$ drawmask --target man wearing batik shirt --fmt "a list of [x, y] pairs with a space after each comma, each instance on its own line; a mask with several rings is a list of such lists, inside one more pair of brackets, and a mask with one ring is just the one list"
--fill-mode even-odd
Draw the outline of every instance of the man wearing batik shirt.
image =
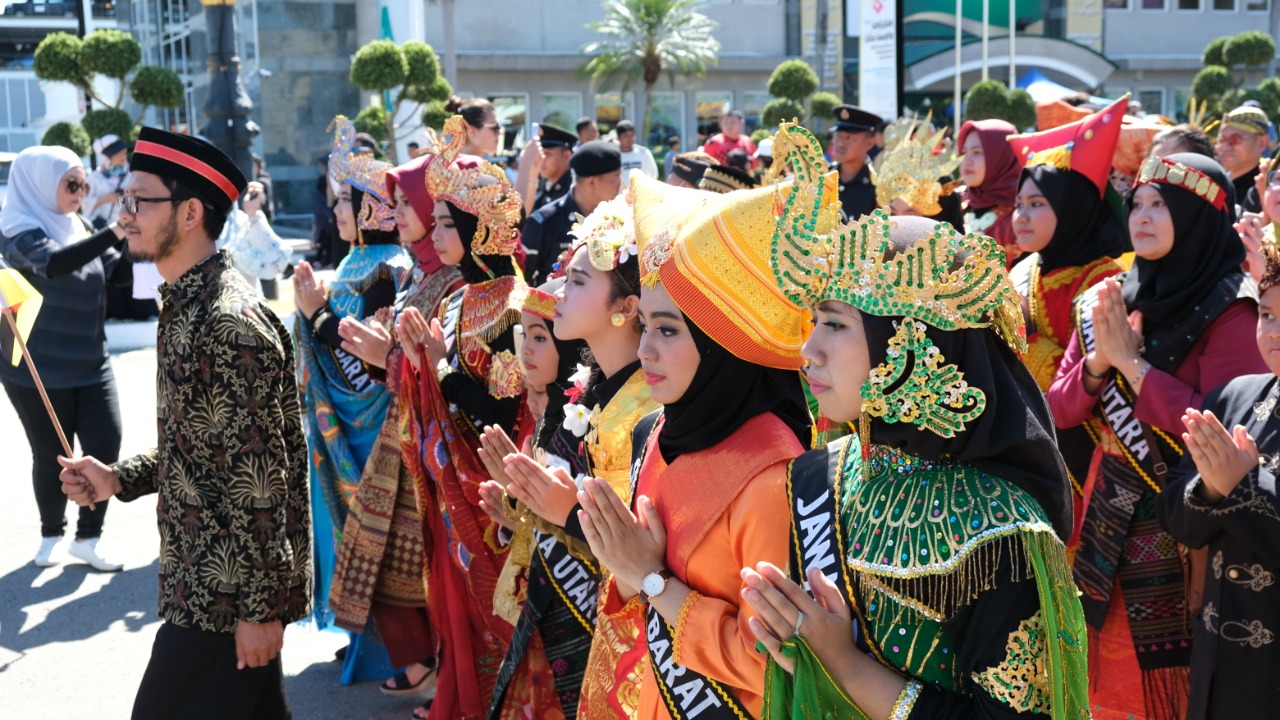
[[301, 429], [291, 338], [284, 326], [215, 246], [215, 239], [247, 181], [229, 158], [210, 143], [144, 127], [136, 144], [130, 180], [124, 187], [119, 221], [126, 230], [131, 256], [153, 262], [166, 282], [160, 289], [164, 305], [157, 332], [159, 447], [110, 467], [93, 458], [63, 459], [63, 490], [81, 506], [114, 496], [126, 502], [156, 492], [160, 537], [160, 615], [164, 618], [135, 702], [133, 718], [221, 717], [290, 718], [279, 657], [285, 625], [307, 615], [311, 580], [306, 444]]

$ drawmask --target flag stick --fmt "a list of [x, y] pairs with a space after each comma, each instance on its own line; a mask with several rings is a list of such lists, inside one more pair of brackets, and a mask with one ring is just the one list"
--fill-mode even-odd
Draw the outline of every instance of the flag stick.
[[[23, 338], [17, 327], [12, 310], [7, 306], [0, 310], [13, 333], [21, 353], [26, 360], [28, 368], [63, 447], [65, 455], [68, 459], [74, 458], [73, 450], [63, 430], [40, 377]], [[96, 509], [96, 503], [91, 502], [88, 506], [90, 510]]]
[[74, 454], [53, 407], [20, 332], [17, 327], [11, 308], [5, 307], [2, 312], [12, 331], [15, 339], [23, 356], [26, 360], [28, 368], [60, 440], [67, 458], [73, 458]]

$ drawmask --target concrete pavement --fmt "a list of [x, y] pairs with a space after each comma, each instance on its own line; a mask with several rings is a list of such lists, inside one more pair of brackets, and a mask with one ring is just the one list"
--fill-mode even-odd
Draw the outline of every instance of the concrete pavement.
[[[30, 562], [40, 541], [38, 515], [31, 488], [31, 459], [25, 435], [9, 401], [0, 388], [0, 485], [6, 492], [0, 504], [0, 720], [20, 720], [57, 717], [128, 718], [159, 622], [156, 611], [158, 541], [154, 496], [129, 503], [111, 502], [101, 548], [126, 566], [123, 572], [103, 575], [76, 561], [41, 570]], [[297, 720], [406, 720], [417, 702], [413, 698], [383, 698], [373, 681], [342, 688], [338, 683], [339, 665], [332, 659], [335, 650], [345, 644], [345, 635], [315, 630], [311, 625], [296, 624], [288, 628], [283, 655], [287, 691]], [[155, 444], [155, 352], [150, 349], [112, 355], [124, 420], [123, 458]], [[69, 508], [70, 528], [74, 530], [74, 510]]]

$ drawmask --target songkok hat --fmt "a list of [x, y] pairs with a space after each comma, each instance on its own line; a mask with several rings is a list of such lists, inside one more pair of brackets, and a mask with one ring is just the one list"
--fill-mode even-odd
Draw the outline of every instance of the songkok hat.
[[885, 123], [882, 117], [853, 105], [839, 105], [834, 110], [834, 116], [836, 124], [833, 130], [840, 132], [874, 132]]
[[551, 125], [539, 124], [539, 142], [544, 147], [567, 147], [572, 148], [578, 141], [578, 136], [564, 129]]
[[1243, 132], [1259, 135], [1266, 135], [1270, 127], [1270, 122], [1265, 112], [1260, 108], [1246, 105], [1234, 109], [1227, 113], [1223, 120], [1223, 126], [1232, 127]]
[[[683, 313], [714, 341], [742, 360], [772, 368], [799, 369], [803, 363], [800, 352], [809, 328], [807, 309], [789, 300], [776, 285], [770, 265], [778, 222], [775, 210], [789, 181], [776, 186], [719, 194], [667, 185], [637, 173], [632, 180], [637, 240], [640, 246], [642, 282], [653, 287], [659, 280]], [[829, 189], [834, 200], [835, 187], [833, 182]]]
[[718, 165], [707, 168], [698, 185], [699, 189], [723, 194], [734, 191], [756, 188], [759, 184], [751, 174], [738, 168], [725, 165]]
[[231, 209], [248, 182], [234, 162], [223, 152], [207, 141], [150, 127], [142, 127], [131, 162], [131, 171], [149, 173], [175, 182], [180, 186], [195, 193], [224, 213]]
[[1109, 182], [1113, 156], [1118, 141], [1130, 95], [1126, 93], [1122, 98], [1081, 120], [1051, 130], [1010, 136], [1008, 140], [1018, 158], [1028, 167], [1045, 164], [1065, 170], [1074, 170], [1089, 179], [1098, 189], [1100, 196], [1104, 194]]
[[599, 140], [595, 140], [581, 145], [574, 153], [570, 161], [570, 166], [576, 178], [592, 177], [607, 174], [621, 169], [621, 152], [615, 144]]
[[698, 186], [707, 169], [716, 162], [711, 156], [695, 151], [678, 155], [673, 161], [671, 173], [684, 180], [694, 187]]

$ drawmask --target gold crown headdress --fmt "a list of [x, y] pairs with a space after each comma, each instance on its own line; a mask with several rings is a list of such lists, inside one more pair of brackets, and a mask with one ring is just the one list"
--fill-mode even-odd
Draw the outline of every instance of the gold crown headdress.
[[372, 153], [355, 150], [356, 129], [349, 119], [342, 115], [337, 115], [327, 129], [334, 132], [333, 149], [329, 155], [328, 166], [329, 179], [334, 185], [349, 184], [362, 191], [363, 197], [358, 213], [357, 223], [361, 229], [389, 232], [396, 229], [394, 213], [386, 188], [385, 175], [392, 165], [376, 160]]
[[512, 255], [520, 241], [519, 226], [522, 218], [523, 204], [521, 198], [511, 187], [502, 168], [481, 159], [474, 167], [463, 168], [454, 164], [466, 143], [465, 120], [458, 114], [446, 120], [441, 136], [431, 134], [430, 141], [435, 148], [437, 159], [429, 165], [425, 178], [426, 189], [436, 202], [446, 201], [478, 218], [477, 228], [471, 243], [471, 252], [475, 255]]
[[581, 214], [569, 233], [578, 239], [570, 251], [570, 257], [579, 246], [585, 246], [592, 266], [601, 271], [611, 271], [638, 255], [633, 209], [625, 194], [611, 200], [600, 203], [592, 213], [584, 218]]
[[938, 179], [953, 172], [961, 160], [954, 154], [952, 141], [945, 137], [945, 128], [926, 136], [929, 126], [929, 117], [922, 121], [914, 118], [901, 118], [885, 128], [885, 148], [870, 168], [871, 178], [875, 186], [878, 204], [887, 207], [894, 198], [901, 199], [924, 216], [935, 215], [941, 212], [938, 198], [950, 193], [955, 184], [949, 183], [945, 189]]
[[555, 295], [537, 288], [529, 288], [522, 304], [522, 310], [528, 312], [545, 320], [553, 320], [555, 313], [557, 302]]

